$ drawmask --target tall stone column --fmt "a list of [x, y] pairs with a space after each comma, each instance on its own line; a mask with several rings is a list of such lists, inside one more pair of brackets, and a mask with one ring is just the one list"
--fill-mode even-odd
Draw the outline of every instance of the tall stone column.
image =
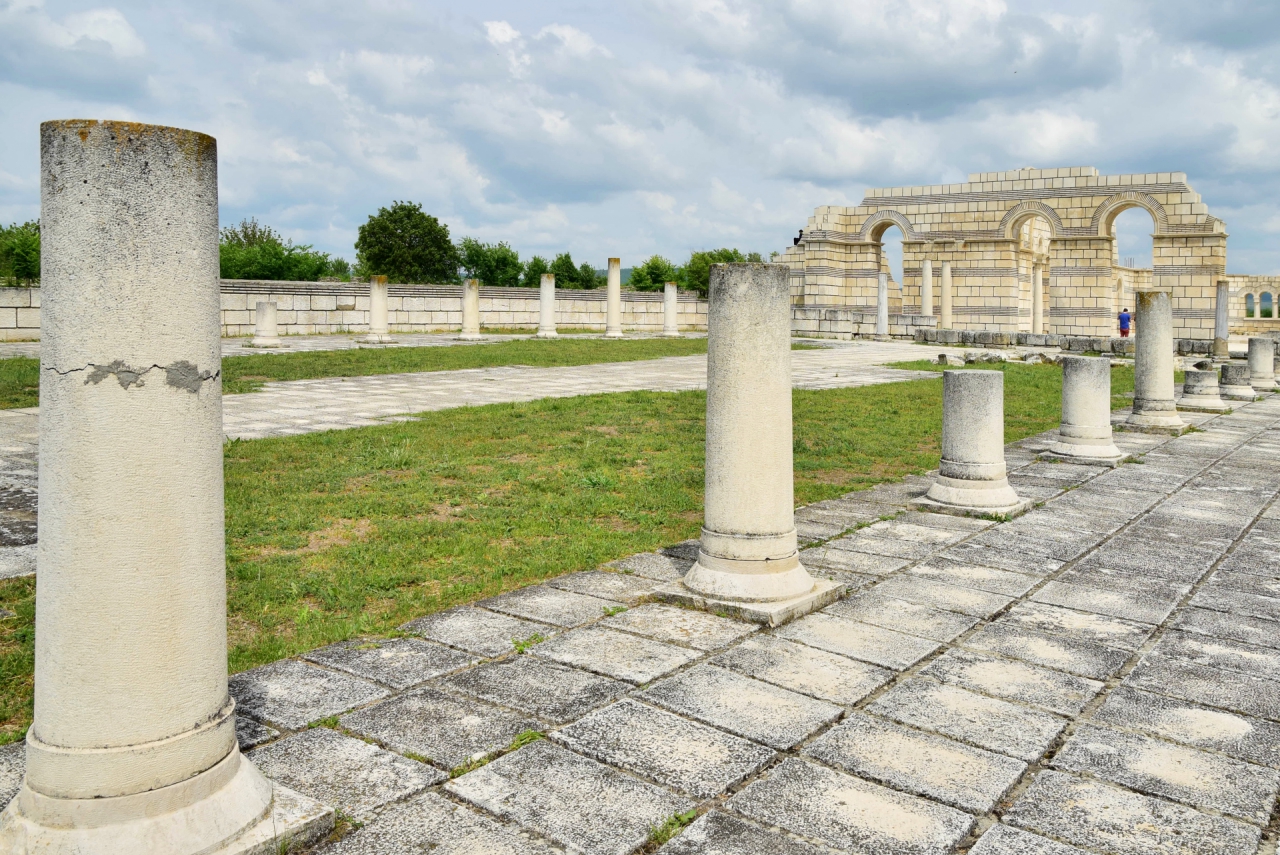
[[923, 316], [933, 316], [933, 272], [931, 259], [923, 259], [921, 270], [921, 307], [920, 311]]
[[838, 596], [838, 584], [812, 578], [800, 562], [794, 521], [792, 435], [789, 267], [781, 264], [713, 264], [710, 276], [704, 522], [698, 559], [681, 584], [665, 590], [662, 597], [774, 625], [828, 604]]
[[1111, 366], [1109, 357], [1063, 356], [1062, 417], [1058, 439], [1045, 456], [1078, 462], [1117, 465], [1127, 457], [1114, 444], [1111, 420]]
[[1273, 392], [1276, 387], [1274, 371], [1275, 347], [1275, 340], [1269, 337], [1249, 337], [1248, 342], [1248, 363], [1250, 371], [1250, 384], [1256, 392]]
[[383, 275], [370, 276], [370, 297], [369, 330], [367, 334], [359, 340], [365, 343], [392, 343], [389, 331], [388, 290], [387, 276]]
[[663, 304], [664, 308], [663, 315], [663, 337], [680, 337], [678, 318], [678, 292], [676, 282], [666, 282], [664, 286]]
[[550, 273], [543, 273], [540, 280], [539, 308], [540, 312], [539, 325], [536, 335], [537, 338], [557, 338], [556, 320], [555, 275]]
[[462, 317], [461, 332], [458, 338], [462, 340], [481, 340], [480, 329], [479, 279], [468, 279], [463, 281], [462, 306]]
[[20, 853], [184, 855], [262, 851], [279, 835], [301, 831], [280, 814], [272, 786], [238, 751], [227, 672], [216, 142], [192, 131], [130, 123], [74, 120], [41, 125], [42, 318], [38, 586], [36, 597], [34, 721], [27, 735], [25, 782], [0, 819], [0, 851]]
[[1032, 327], [1031, 332], [1036, 335], [1044, 335], [1043, 306], [1043, 265], [1034, 263], [1032, 273]]
[[255, 348], [277, 348], [283, 346], [278, 334], [277, 311], [277, 303], [273, 301], [258, 301], [256, 305], [255, 322], [255, 333], [250, 345]]
[[878, 340], [888, 340], [888, 321], [888, 277], [886, 273], [879, 273], [878, 278], [875, 336]]
[[942, 450], [939, 474], [923, 499], [917, 503], [928, 509], [954, 514], [1011, 516], [1023, 512], [1030, 506], [1030, 502], [1019, 497], [1008, 482], [1004, 455], [1003, 372], [991, 370], [957, 370], [943, 372]]
[[1127, 428], [1151, 432], [1177, 434], [1185, 431], [1186, 425], [1177, 413], [1174, 395], [1174, 375], [1171, 295], [1167, 290], [1147, 289], [1135, 290], [1135, 385], [1133, 409], [1125, 424]]
[[940, 312], [939, 329], [953, 329], [952, 310], [952, 278], [950, 261], [942, 261], [940, 289]]
[[607, 272], [606, 309], [606, 323], [605, 338], [619, 338], [623, 335], [622, 326], [620, 263], [620, 258], [609, 258]]
[[1229, 359], [1229, 323], [1230, 293], [1229, 282], [1225, 280], [1219, 280], [1216, 285], [1215, 302], [1215, 316], [1214, 337], [1212, 345], [1212, 355], [1214, 359], [1224, 361]]

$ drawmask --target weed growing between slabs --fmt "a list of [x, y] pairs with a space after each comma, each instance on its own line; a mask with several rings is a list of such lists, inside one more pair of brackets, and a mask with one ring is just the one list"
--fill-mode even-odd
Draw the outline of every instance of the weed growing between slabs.
[[[359, 635], [387, 635], [412, 618], [697, 536], [702, 518], [705, 394], [635, 392], [457, 409], [424, 414], [418, 421], [300, 436], [227, 443], [225, 453], [230, 667], [235, 672]], [[801, 505], [935, 468], [940, 455], [941, 378], [849, 389], [798, 391], [794, 394], [796, 501]], [[35, 581], [22, 579], [0, 582], [0, 606], [16, 614], [0, 621], [0, 742], [21, 738], [30, 719]], [[1052, 428], [1059, 420], [1061, 371], [1055, 367], [1005, 365], [1007, 442]], [[1118, 396], [1131, 387], [1132, 371], [1116, 369], [1113, 383]], [[528, 638], [518, 646], [528, 649], [542, 639]]]

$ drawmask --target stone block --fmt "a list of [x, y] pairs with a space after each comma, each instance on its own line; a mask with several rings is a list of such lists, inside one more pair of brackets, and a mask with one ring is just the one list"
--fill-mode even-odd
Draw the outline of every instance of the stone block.
[[970, 855], [1090, 855], [1083, 850], [1004, 825], [995, 825], [988, 829], [970, 851]]
[[1265, 619], [1229, 614], [1218, 611], [1199, 608], [1186, 608], [1175, 615], [1171, 625], [1178, 629], [1217, 638], [1224, 638], [1256, 645], [1280, 649], [1280, 623]]
[[558, 724], [573, 720], [616, 699], [632, 688], [628, 683], [555, 664], [527, 655], [523, 655], [484, 664], [443, 679], [437, 685], [443, 688], [473, 696], [489, 702], [512, 708]]
[[1167, 618], [1176, 604], [1160, 598], [1116, 592], [1090, 586], [1053, 581], [1047, 584], [1032, 596], [1033, 601], [1150, 624], [1159, 624]]
[[1272, 720], [1280, 721], [1280, 684], [1273, 681], [1230, 672], [1192, 662], [1149, 654], [1126, 677], [1124, 683], [1132, 687], [1145, 689], [1185, 700]]
[[775, 756], [775, 752], [752, 742], [628, 699], [595, 712], [554, 733], [551, 738], [574, 751], [600, 761], [635, 773], [700, 799], [714, 798], [759, 770]]
[[712, 664], [797, 692], [842, 705], [853, 705], [891, 679], [894, 672], [772, 636], [760, 635], [746, 640], [711, 659]]
[[777, 635], [821, 649], [896, 670], [908, 668], [941, 646], [937, 642], [904, 634], [883, 628], [835, 617], [829, 614], [819, 613], [805, 617], [783, 628]]
[[490, 657], [502, 655], [513, 650], [513, 640], [522, 640], [538, 635], [548, 638], [559, 630], [547, 624], [528, 621], [470, 606], [462, 606], [411, 621], [400, 627], [405, 631], [482, 656]]
[[428, 766], [326, 728], [318, 727], [283, 739], [249, 753], [248, 757], [266, 776], [301, 793], [342, 811], [360, 821], [367, 821], [383, 806], [421, 791], [446, 779], [445, 774]]
[[700, 657], [700, 652], [600, 627], [584, 627], [564, 634], [534, 647], [531, 652], [538, 657], [637, 684], [648, 683]]
[[959, 343], [967, 345], [972, 345], [977, 343], [976, 333], [971, 330], [963, 330], [959, 332]]
[[305, 653], [302, 658], [318, 664], [399, 689], [407, 688], [441, 675], [467, 666], [477, 661], [474, 657], [441, 645], [412, 638], [389, 639], [342, 642]]
[[574, 593], [545, 585], [534, 585], [509, 592], [477, 603], [481, 607], [526, 619], [563, 627], [577, 626], [605, 616], [607, 610], [625, 607], [622, 603]]
[[7, 805], [20, 788], [25, 770], [25, 742], [16, 742], [0, 748], [0, 807]]
[[713, 810], [698, 819], [677, 837], [659, 850], [662, 855], [825, 855], [829, 852], [777, 830], [764, 828], [717, 810]]
[[880, 583], [873, 591], [883, 595], [979, 618], [987, 618], [1006, 607], [1011, 601], [1011, 597], [934, 581], [920, 577], [900, 575]]
[[952, 649], [935, 659], [918, 673], [946, 683], [958, 685], [994, 697], [1040, 707], [1067, 716], [1078, 715], [1084, 707], [1103, 687], [1103, 683], [1015, 661], [993, 657], [965, 650]]
[[1041, 580], [1036, 577], [1019, 573], [963, 563], [944, 558], [935, 558], [908, 571], [906, 576], [923, 578], [938, 582], [999, 594], [1017, 597], [1024, 595]]
[[628, 854], [644, 844], [652, 828], [660, 825], [674, 814], [686, 812], [695, 806], [691, 801], [546, 741], [537, 741], [450, 782], [445, 787], [454, 796], [581, 852]]
[[567, 574], [550, 580], [547, 584], [555, 588], [622, 603], [633, 606], [649, 598], [659, 583], [655, 580], [632, 574], [594, 570]]
[[[851, 539], [831, 542], [815, 550], [821, 550], [820, 563], [842, 571], [874, 576], [886, 576], [910, 564], [912, 559], [853, 550], [848, 548], [859, 542]], [[807, 553], [816, 554], [813, 550], [803, 550]]]
[[950, 852], [972, 830], [974, 819], [965, 813], [804, 761], [789, 757], [759, 780], [753, 782], [729, 800], [729, 808], [761, 822], [818, 841], [843, 852], [884, 853], [917, 853], [921, 855]]
[[733, 620], [708, 613], [659, 604], [646, 604], [603, 620], [601, 626], [645, 636], [663, 642], [681, 645], [704, 651], [719, 649], [757, 631], [758, 625]]
[[681, 580], [695, 560], [656, 553], [642, 553], [612, 562], [606, 566], [617, 568], [620, 572], [666, 582], [672, 582]]
[[961, 332], [957, 330], [944, 330], [938, 330], [938, 335], [937, 339], [938, 343], [947, 344], [961, 344]]
[[229, 678], [229, 689], [240, 713], [290, 730], [302, 728], [310, 723], [374, 701], [387, 696], [390, 691], [380, 686], [294, 660], [281, 660], [271, 664], [233, 675]]
[[985, 627], [965, 641], [967, 646], [1007, 656], [1092, 679], [1105, 680], [1121, 668], [1132, 655], [1132, 651], [1110, 648], [1084, 639], [1053, 636], [1007, 624], [994, 624]]
[[915, 603], [891, 596], [877, 588], [850, 597], [824, 609], [823, 613], [865, 624], [869, 624], [939, 642], [947, 642], [973, 627], [978, 622], [976, 618]]
[[339, 720], [342, 726], [360, 735], [372, 738], [400, 753], [418, 755], [447, 770], [473, 759], [503, 749], [520, 733], [539, 729], [540, 725], [535, 719], [479, 701], [424, 687], [344, 716]]
[[278, 731], [242, 715], [237, 715], [236, 724], [237, 741], [243, 753], [280, 735]]
[[1267, 679], [1280, 680], [1280, 651], [1222, 639], [1210, 639], [1200, 635], [1170, 631], [1162, 637], [1152, 650], [1155, 654], [1188, 660], [1197, 664]]
[[658, 683], [641, 693], [644, 700], [780, 750], [789, 748], [841, 716], [843, 709], [712, 665], [701, 665]]
[[993, 333], [989, 331], [981, 330], [973, 332], [973, 343], [981, 345], [989, 345], [993, 344]]
[[856, 712], [804, 748], [802, 753], [843, 771], [978, 814], [990, 812], [1026, 769], [1025, 763], [996, 753], [964, 745], [952, 740], [911, 729]]

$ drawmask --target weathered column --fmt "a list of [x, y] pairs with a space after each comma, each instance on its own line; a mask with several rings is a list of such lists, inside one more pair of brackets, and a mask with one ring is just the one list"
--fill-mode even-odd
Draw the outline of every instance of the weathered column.
[[277, 303], [273, 301], [258, 301], [256, 305], [255, 320], [255, 333], [250, 345], [256, 348], [277, 348], [283, 346], [278, 334], [277, 313]]
[[1125, 424], [1130, 429], [1161, 433], [1181, 433], [1187, 426], [1177, 414], [1174, 396], [1174, 374], [1171, 296], [1168, 290], [1135, 290], [1135, 382], [1133, 409]]
[[952, 329], [952, 286], [951, 265], [950, 261], [942, 261], [940, 289], [940, 315], [939, 328], [944, 329]]
[[1083, 462], [1116, 465], [1126, 458], [1114, 444], [1111, 421], [1111, 370], [1110, 357], [1063, 356], [1062, 419], [1057, 442], [1051, 447], [1049, 456]]
[[1036, 335], [1044, 335], [1043, 308], [1043, 265], [1034, 263], [1032, 271], [1032, 327], [1031, 332]]
[[387, 277], [383, 275], [370, 276], [370, 297], [369, 332], [359, 340], [365, 343], [392, 343], [389, 331], [388, 310], [388, 290]]
[[1226, 400], [1255, 401], [1261, 398], [1253, 388], [1250, 381], [1250, 369], [1247, 362], [1232, 361], [1225, 363], [1221, 366], [1220, 392], [1221, 397]]
[[559, 336], [556, 329], [555, 274], [545, 273], [541, 275], [540, 283], [539, 306], [540, 312], [539, 325], [536, 338], [555, 338]]
[[886, 273], [879, 273], [878, 278], [875, 335], [878, 340], [888, 340], [888, 277]]
[[922, 263], [921, 272], [921, 314], [927, 316], [933, 316], [933, 275], [931, 259], [924, 259]]
[[775, 625], [828, 604], [838, 595], [838, 584], [812, 578], [800, 563], [794, 519], [793, 488], [789, 268], [781, 264], [713, 264], [710, 276], [704, 523], [698, 560], [680, 584], [662, 592], [666, 598]]
[[462, 319], [461, 332], [458, 338], [462, 340], [480, 340], [479, 279], [468, 279], [463, 281], [462, 306]]
[[607, 271], [606, 308], [606, 323], [605, 338], [622, 338], [621, 282], [620, 275], [620, 258], [609, 258]]
[[1003, 372], [990, 370], [957, 370], [943, 372], [942, 450], [939, 474], [919, 504], [930, 509], [957, 514], [1011, 516], [1025, 511], [1030, 502], [1019, 497], [1008, 482], [1004, 455]]
[[[1218, 379], [1218, 372], [1209, 367], [1186, 370], [1182, 397], [1176, 402], [1179, 411], [1204, 412], [1229, 412], [1231, 408], [1221, 397]], [[1197, 365], [1211, 366], [1210, 362], [1204, 362]]]
[[1250, 371], [1250, 384], [1256, 392], [1272, 392], [1276, 389], [1274, 370], [1275, 350], [1275, 341], [1269, 337], [1249, 337], [1248, 342], [1248, 363]]
[[1212, 355], [1215, 360], [1226, 360], [1230, 358], [1229, 351], [1229, 307], [1230, 293], [1229, 282], [1221, 280], [1216, 283], [1214, 339], [1212, 345]]
[[668, 282], [664, 284], [663, 315], [663, 337], [680, 337], [678, 319], [678, 293], [676, 283]]
[[238, 752], [233, 703], [227, 688], [217, 171], [215, 139], [192, 131], [130, 123], [77, 120], [41, 125], [42, 316], [38, 588], [36, 596], [34, 720], [27, 737], [24, 784], [0, 819], [0, 851], [19, 853], [157, 853], [164, 855], [241, 852], [297, 830], [273, 808], [272, 785]]

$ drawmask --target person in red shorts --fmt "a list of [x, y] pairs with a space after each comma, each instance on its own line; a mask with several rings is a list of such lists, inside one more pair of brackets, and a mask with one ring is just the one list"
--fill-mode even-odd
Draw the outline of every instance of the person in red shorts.
[[1124, 308], [1118, 316], [1119, 324], [1120, 336], [1126, 338], [1130, 336], [1131, 316], [1128, 309]]

